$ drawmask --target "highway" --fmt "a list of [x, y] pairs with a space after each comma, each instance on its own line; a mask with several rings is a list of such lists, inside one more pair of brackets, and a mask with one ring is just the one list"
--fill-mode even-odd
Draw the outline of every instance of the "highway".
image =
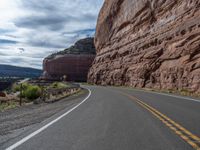
[[95, 86], [83, 86], [89, 90], [87, 97], [83, 97], [83, 101], [73, 107], [69, 108], [64, 112], [48, 122], [44, 125], [40, 126], [32, 132], [23, 137], [20, 137], [8, 146], [7, 150], [17, 149], [18, 150], [191, 150], [193, 149], [200, 150], [200, 101], [185, 97], [173, 96], [151, 92], [126, 88], [107, 87]]

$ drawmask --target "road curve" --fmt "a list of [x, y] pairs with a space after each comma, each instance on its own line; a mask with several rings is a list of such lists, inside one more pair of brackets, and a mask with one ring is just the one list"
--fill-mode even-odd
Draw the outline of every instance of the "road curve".
[[[199, 149], [200, 143], [200, 102], [185, 98], [175, 97], [149, 92], [123, 88], [89, 86], [85, 87], [91, 90], [91, 95], [75, 108], [65, 115], [40, 132], [39, 132], [26, 141], [20, 144], [15, 148], [18, 150], [58, 150], [62, 149], [71, 150], [186, 150]], [[17, 143], [17, 142], [10, 144], [10, 146]], [[39, 131], [42, 128], [38, 128]], [[18, 139], [19, 142], [22, 139]]]

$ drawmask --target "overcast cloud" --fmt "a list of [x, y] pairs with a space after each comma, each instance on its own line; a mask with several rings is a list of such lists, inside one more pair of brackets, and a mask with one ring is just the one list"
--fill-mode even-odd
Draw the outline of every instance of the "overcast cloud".
[[98, 14], [104, 0], [0, 0], [0, 58], [0, 64], [7, 64], [19, 66], [31, 67], [38, 68], [42, 68], [42, 62], [43, 58], [56, 51], [61, 50], [68, 47], [72, 44], [79, 39], [94, 35], [95, 31], [96, 22]]

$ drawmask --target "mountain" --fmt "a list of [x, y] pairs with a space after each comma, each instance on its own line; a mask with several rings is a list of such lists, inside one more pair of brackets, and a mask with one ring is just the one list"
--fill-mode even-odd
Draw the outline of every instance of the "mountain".
[[64, 50], [51, 55], [45, 58], [43, 62], [43, 79], [50, 80], [59, 80], [64, 76], [66, 76], [68, 81], [84, 81], [84, 83], [87, 79], [87, 76], [89, 69], [91, 66], [95, 56], [96, 52], [94, 44], [94, 38], [86, 38], [78, 41], [72, 46]]
[[31, 78], [40, 77], [40, 76], [42, 73], [42, 71], [38, 69], [29, 68], [21, 67], [14, 66], [8, 65], [0, 65], [0, 77], [16, 77]]
[[70, 47], [63, 50], [64, 51], [60, 51], [56, 53], [54, 53], [45, 58], [48, 59], [52, 59], [56, 57], [57, 56], [62, 55], [73, 54], [77, 55], [82, 54], [91, 54], [95, 55], [96, 53], [96, 52], [94, 44], [94, 38], [89, 37], [89, 38], [82, 39], [78, 40], [75, 44]]
[[113, 85], [125, 85], [135, 87], [174, 90], [184, 90], [195, 93], [200, 93], [200, 8], [200, 0], [140, 0], [105, 0], [103, 7], [100, 12], [96, 29], [95, 40], [95, 45], [97, 50], [97, 54], [89, 74], [89, 82], [98, 84]]

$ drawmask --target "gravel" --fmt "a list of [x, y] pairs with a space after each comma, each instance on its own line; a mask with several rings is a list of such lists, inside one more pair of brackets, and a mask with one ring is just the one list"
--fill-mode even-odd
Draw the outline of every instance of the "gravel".
[[85, 97], [83, 96], [87, 95], [87, 91], [85, 90], [84, 89], [82, 93], [72, 96], [68, 97], [54, 103], [44, 103], [36, 105], [34, 104], [26, 106], [24, 106], [13, 109], [8, 110], [4, 112], [0, 112], [0, 147], [5, 143], [9, 141], [12, 137], [13, 138], [20, 135], [15, 134], [17, 133], [15, 132], [19, 133], [27, 128], [31, 127], [33, 125], [41, 122], [45, 120], [59, 112], [68, 107], [69, 107], [74, 104], [79, 103], [82, 99], [79, 97]]

